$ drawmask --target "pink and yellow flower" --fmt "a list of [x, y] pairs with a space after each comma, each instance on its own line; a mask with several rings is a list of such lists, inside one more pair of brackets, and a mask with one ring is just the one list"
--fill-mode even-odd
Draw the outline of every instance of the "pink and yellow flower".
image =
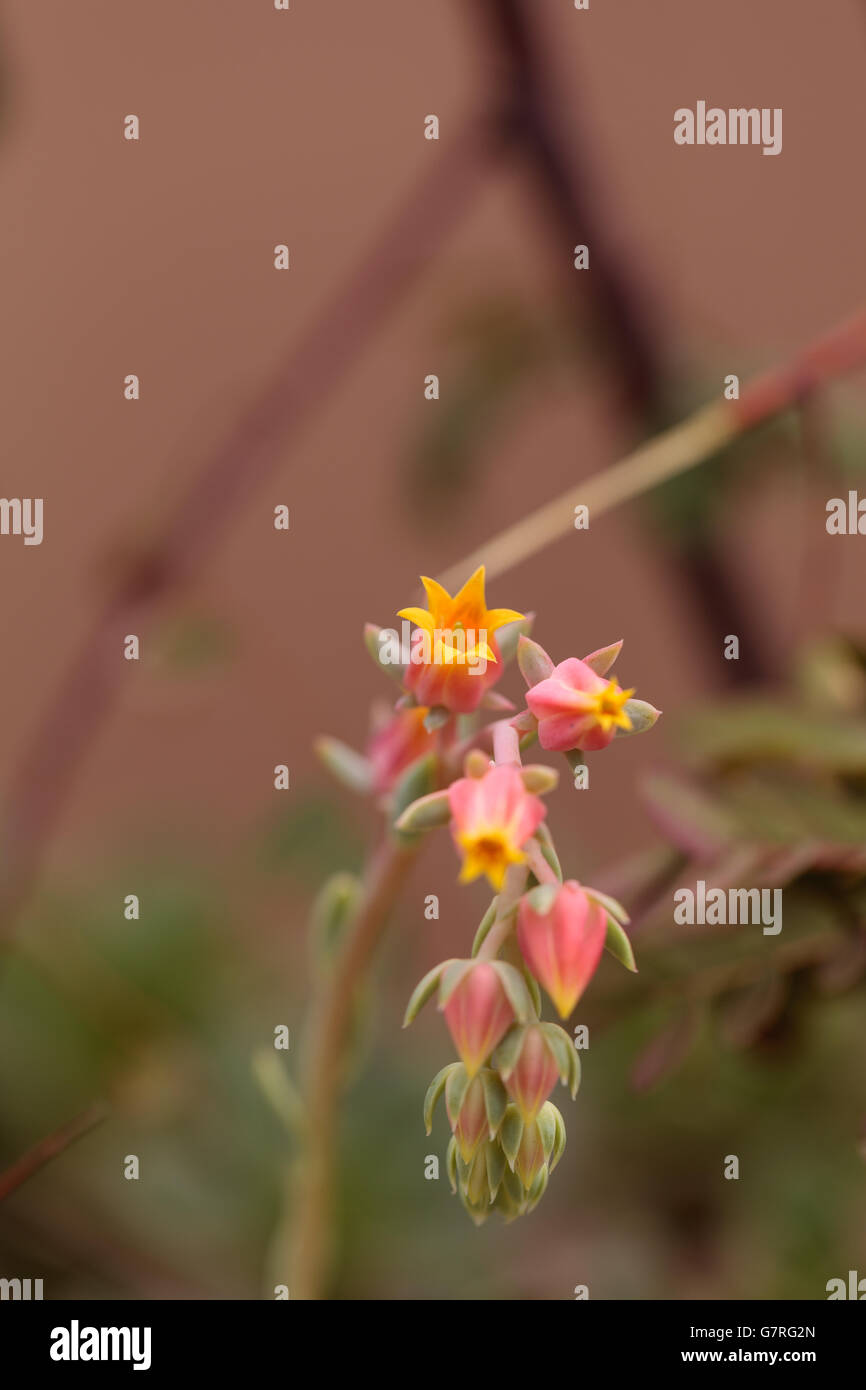
[[495, 1048], [514, 1021], [514, 1012], [495, 964], [481, 960], [474, 960], [441, 1007], [457, 1051], [470, 1077], [474, 1077], [490, 1053]]
[[477, 708], [485, 692], [495, 683], [501, 671], [500, 653], [494, 635], [498, 629], [525, 616], [511, 609], [487, 609], [485, 595], [485, 571], [482, 565], [453, 597], [435, 580], [422, 576], [430, 610], [407, 606], [397, 615], [415, 624], [429, 641], [429, 660], [411, 660], [405, 669], [405, 685], [419, 703], [428, 706], [443, 706], [456, 713], [470, 713]]
[[451, 829], [455, 843], [463, 858], [460, 882], [469, 882], [483, 874], [497, 893], [501, 890], [508, 866], [526, 861], [523, 848], [545, 817], [546, 809], [538, 797], [527, 792], [518, 769], [509, 765], [493, 767], [482, 777], [461, 778], [452, 784], [448, 793], [452, 816]]
[[560, 886], [549, 911], [541, 913], [534, 910], [529, 896], [523, 898], [519, 904], [517, 935], [522, 955], [531, 972], [544, 987], [562, 1018], [566, 1018], [573, 1010], [597, 967], [605, 944], [607, 921], [606, 910], [588, 895], [576, 881], [570, 879]]
[[551, 674], [528, 691], [526, 697], [528, 707], [538, 721], [538, 736], [542, 747], [549, 751], [566, 751], [576, 749], [595, 751], [606, 747], [614, 738], [618, 728], [627, 731], [632, 728], [632, 722], [625, 706], [634, 693], [633, 689], [623, 690], [615, 680], [601, 677], [586, 662], [576, 658], [569, 658], [556, 666]]

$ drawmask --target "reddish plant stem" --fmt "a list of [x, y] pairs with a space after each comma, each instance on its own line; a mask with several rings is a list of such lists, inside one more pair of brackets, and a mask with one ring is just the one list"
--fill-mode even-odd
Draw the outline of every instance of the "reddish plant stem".
[[10, 1167], [0, 1174], [0, 1201], [3, 1200], [52, 1160], [82, 1138], [107, 1117], [108, 1108], [97, 1101], [68, 1123], [41, 1140]]

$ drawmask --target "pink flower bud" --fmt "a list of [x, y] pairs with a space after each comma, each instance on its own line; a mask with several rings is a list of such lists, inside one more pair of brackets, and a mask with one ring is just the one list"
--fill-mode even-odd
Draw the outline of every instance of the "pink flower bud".
[[550, 1047], [542, 1029], [536, 1025], [530, 1025], [524, 1030], [520, 1052], [508, 1075], [504, 1077], [506, 1088], [518, 1107], [522, 1118], [527, 1125], [532, 1123], [555, 1085], [560, 1073], [559, 1063]]
[[485, 1100], [484, 1086], [480, 1075], [476, 1075], [470, 1082], [464, 1093], [456, 1099], [460, 1100], [459, 1107], [455, 1109], [454, 1097], [450, 1096], [446, 1086], [446, 1107], [450, 1124], [457, 1143], [459, 1153], [464, 1163], [469, 1163], [488, 1134], [489, 1125]]
[[[498, 1044], [514, 1020], [515, 1014], [504, 988], [497, 966], [489, 961], [476, 960], [472, 962], [439, 1007], [443, 1011], [457, 1051], [470, 1077], [475, 1075], [491, 1052]], [[447, 990], [448, 979], [447, 972], [443, 980], [443, 988]]]
[[556, 1165], [564, 1147], [565, 1139], [562, 1118], [555, 1106], [546, 1101], [534, 1122], [523, 1126], [519, 1145], [515, 1158], [514, 1169], [530, 1197], [529, 1210], [533, 1207], [546, 1186], [549, 1170]]
[[515, 1169], [524, 1187], [528, 1192], [546, 1164], [547, 1156], [541, 1131], [537, 1121], [524, 1126], [515, 1164]]
[[618, 729], [630, 731], [633, 725], [625, 706], [634, 691], [621, 689], [617, 682], [600, 677], [588, 663], [576, 658], [569, 658], [555, 667], [551, 674], [528, 690], [526, 697], [528, 708], [538, 720], [538, 736], [542, 747], [550, 751], [569, 751], [575, 749], [594, 751], [604, 748], [613, 740]]
[[523, 957], [533, 975], [542, 983], [562, 1018], [571, 1013], [598, 965], [606, 939], [607, 917], [605, 910], [587, 895], [576, 881], [570, 880], [559, 887], [549, 911], [542, 913], [533, 909], [530, 894], [521, 900], [518, 912], [518, 940]]

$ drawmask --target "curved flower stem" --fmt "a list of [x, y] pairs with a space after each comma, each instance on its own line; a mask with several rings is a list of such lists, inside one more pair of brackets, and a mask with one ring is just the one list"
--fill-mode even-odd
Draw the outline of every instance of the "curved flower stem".
[[495, 920], [478, 951], [478, 959], [494, 960], [513, 928], [515, 919], [514, 911], [525, 890], [528, 876], [528, 869], [525, 863], [512, 865], [508, 870], [503, 890], [499, 896]]
[[526, 852], [528, 866], [540, 884], [548, 883], [559, 886], [559, 880], [554, 870], [544, 857], [539, 842], [533, 838], [527, 845]]
[[292, 1299], [316, 1299], [322, 1296], [330, 1261], [339, 1100], [343, 1086], [345, 1055], [358, 988], [386, 924], [388, 915], [422, 842], [397, 842], [388, 836], [379, 847], [368, 868], [362, 899], [311, 1019], [304, 1082], [304, 1097], [306, 1104], [305, 1147], [294, 1186], [294, 1233], [289, 1286]]
[[493, 742], [494, 760], [497, 765], [504, 765], [521, 766], [521, 761], [519, 746], [519, 734], [511, 725], [509, 721], [499, 721], [493, 727]]

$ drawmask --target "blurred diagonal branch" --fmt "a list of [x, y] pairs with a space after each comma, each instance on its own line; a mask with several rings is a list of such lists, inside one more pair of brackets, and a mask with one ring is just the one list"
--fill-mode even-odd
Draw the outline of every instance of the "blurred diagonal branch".
[[155, 604], [180, 588], [202, 564], [240, 508], [282, 460], [281, 445], [308, 420], [358, 356], [395, 303], [420, 274], [471, 203], [492, 148], [492, 131], [482, 123], [471, 123], [442, 152], [341, 289], [202, 468], [156, 545], [138, 558], [91, 627], [30, 738], [13, 774], [7, 796], [3, 875], [0, 885], [0, 933], [7, 932], [36, 872], [44, 848], [77, 771], [114, 704], [122, 677], [122, 637], [148, 616]]
[[644, 493], [669, 478], [703, 462], [740, 435], [792, 407], [835, 378], [866, 364], [866, 307], [783, 366], [772, 369], [744, 387], [740, 400], [711, 403], [639, 448], [612, 467], [594, 475], [533, 512], [448, 568], [438, 579], [446, 588], [456, 585], [479, 564], [485, 563], [489, 578], [501, 574], [573, 530], [575, 505], [586, 505], [594, 517]]
[[103, 1103], [95, 1102], [68, 1123], [41, 1140], [10, 1167], [0, 1174], [0, 1202], [7, 1197], [48, 1163], [86, 1135], [107, 1117], [108, 1109]]
[[[586, 275], [563, 277], [563, 285], [579, 332], [583, 315], [581, 287], [585, 283], [601, 340], [615, 362], [628, 410], [642, 437], [671, 425], [682, 411], [673, 404], [673, 380], [657, 312], [651, 311], [645, 276], [635, 276], [633, 249], [623, 244], [592, 167], [588, 134], [581, 114], [579, 86], [571, 77], [567, 117], [557, 98], [555, 65], [544, 41], [543, 18], [532, 0], [478, 0], [488, 28], [502, 56], [506, 69], [504, 127], [522, 146], [551, 220], [562, 266], [570, 265], [570, 250], [575, 241], [590, 248], [591, 268]], [[710, 534], [686, 534], [667, 559], [683, 576], [682, 592], [692, 601], [695, 616], [707, 639], [715, 643], [718, 631], [737, 631], [742, 645], [741, 660], [724, 665], [725, 677], [739, 684], [765, 680], [772, 674], [773, 661], [754, 604], [746, 604]]]
[[478, 0], [504, 65], [501, 102], [503, 129], [525, 154], [556, 236], [563, 267], [571, 265], [571, 246], [576, 238], [591, 248], [592, 268], [588, 275], [562, 277], [579, 324], [583, 314], [584, 282], [602, 337], [617, 363], [629, 411], [642, 428], [656, 429], [670, 421], [666, 374], [657, 331], [652, 328], [643, 288], [628, 268], [630, 258], [614, 234], [584, 145], [580, 141], [579, 97], [574, 87], [570, 88], [568, 122], [558, 107], [552, 74], [541, 37], [525, 0]]

